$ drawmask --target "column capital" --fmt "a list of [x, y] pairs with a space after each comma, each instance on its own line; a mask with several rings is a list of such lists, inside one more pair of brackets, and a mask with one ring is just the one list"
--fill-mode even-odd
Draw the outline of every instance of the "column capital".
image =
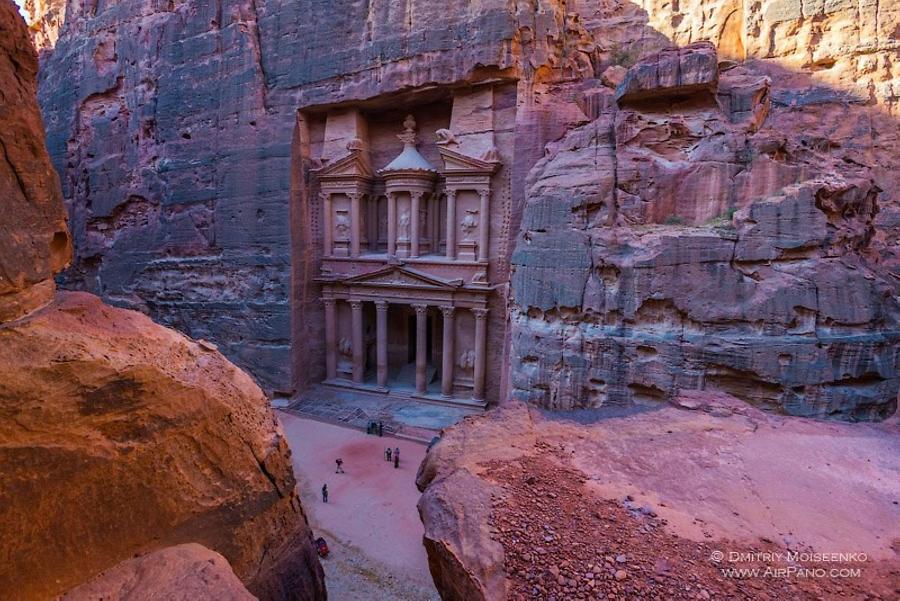
[[482, 320], [486, 318], [490, 309], [484, 308], [472, 308], [471, 310], [476, 320]]
[[323, 298], [322, 301], [326, 307], [330, 307], [335, 305], [337, 299], [333, 298]]
[[445, 195], [449, 198], [453, 197], [454, 199], [456, 196], [458, 191], [454, 188], [447, 188], [449, 189], [445, 189]]
[[480, 196], [480, 197], [485, 198], [485, 197], [489, 198], [491, 193], [491, 191], [489, 187], [478, 188], [478, 192]]
[[350, 299], [349, 302], [351, 306], [352, 309], [359, 309], [362, 307], [363, 301], [358, 299]]
[[440, 309], [444, 317], [448, 318], [453, 317], [456, 309], [456, 307], [452, 306], [441, 306]]
[[417, 315], [426, 313], [428, 308], [427, 304], [416, 303], [411, 304]]
[[388, 309], [389, 305], [388, 301], [384, 300], [376, 300], [374, 302], [376, 310], [380, 312], [389, 310]]

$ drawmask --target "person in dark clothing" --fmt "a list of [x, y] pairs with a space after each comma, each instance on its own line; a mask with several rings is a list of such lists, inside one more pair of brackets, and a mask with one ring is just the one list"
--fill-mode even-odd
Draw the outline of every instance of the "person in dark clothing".
[[382, 422], [378, 422], [378, 434], [379, 436], [383, 436], [383, 424]]
[[342, 467], [343, 461], [341, 458], [337, 458], [339, 459], [336, 459], [336, 472], [334, 473], [345, 473]]
[[328, 492], [327, 483], [323, 484], [322, 491], [322, 498], [324, 503], [328, 503]]
[[390, 462], [392, 458], [392, 449], [388, 446], [385, 451], [385, 453], [386, 461]]
[[399, 458], [400, 452], [399, 447], [395, 447], [394, 452], [394, 467], [396, 470], [399, 466]]

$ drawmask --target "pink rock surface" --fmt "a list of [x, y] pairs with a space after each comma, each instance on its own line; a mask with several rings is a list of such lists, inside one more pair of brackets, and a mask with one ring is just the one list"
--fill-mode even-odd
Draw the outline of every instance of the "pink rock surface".
[[99, 599], [107, 599], [119, 601], [148, 601], [165, 599], [169, 601], [253, 601], [258, 598], [250, 594], [234, 573], [224, 557], [198, 544], [184, 544], [163, 549], [125, 561], [105, 571], [92, 580], [65, 593], [60, 598], [64, 601], [95, 601]]

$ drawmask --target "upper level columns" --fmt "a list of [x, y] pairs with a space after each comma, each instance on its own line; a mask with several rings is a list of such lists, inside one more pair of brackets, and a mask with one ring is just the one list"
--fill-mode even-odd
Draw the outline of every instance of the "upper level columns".
[[490, 188], [483, 188], [479, 190], [480, 202], [480, 208], [478, 254], [478, 260], [484, 262], [488, 261], [488, 247], [490, 223], [489, 201], [490, 197]]
[[446, 192], [447, 204], [446, 227], [446, 257], [449, 259], [456, 259], [456, 233], [457, 229], [456, 214], [456, 199], [457, 191], [454, 189], [448, 189]]
[[425, 193], [415, 191], [411, 193], [410, 230], [410, 257], [419, 257], [420, 233], [420, 213], [421, 209], [420, 204]]
[[350, 194], [350, 214], [351, 226], [350, 237], [350, 257], [358, 257], [360, 253], [360, 243], [362, 234], [361, 229], [361, 223], [362, 219], [360, 201], [362, 196], [357, 193]]
[[396, 255], [397, 225], [397, 198], [396, 193], [388, 192], [387, 197], [388, 204], [387, 209], [387, 254], [392, 257]]
[[333, 205], [330, 193], [324, 192], [320, 195], [322, 200], [324, 217], [323, 224], [323, 254], [330, 257], [333, 253], [333, 233], [334, 229], [333, 218]]

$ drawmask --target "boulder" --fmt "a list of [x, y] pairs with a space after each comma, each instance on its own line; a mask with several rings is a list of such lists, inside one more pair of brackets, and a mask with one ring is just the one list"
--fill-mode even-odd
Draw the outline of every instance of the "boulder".
[[124, 561], [87, 582], [63, 594], [61, 601], [94, 601], [98, 599], [114, 599], [118, 601], [150, 601], [156, 599], [164, 599], [168, 601], [256, 601], [256, 597], [249, 593], [234, 573], [224, 557], [198, 544], [185, 544], [166, 548]]
[[646, 100], [673, 99], [692, 96], [700, 96], [710, 99], [715, 94], [718, 83], [718, 59], [715, 46], [708, 42], [698, 42], [684, 47], [667, 49], [643, 59], [630, 69], [616, 88], [616, 99], [620, 105]]

